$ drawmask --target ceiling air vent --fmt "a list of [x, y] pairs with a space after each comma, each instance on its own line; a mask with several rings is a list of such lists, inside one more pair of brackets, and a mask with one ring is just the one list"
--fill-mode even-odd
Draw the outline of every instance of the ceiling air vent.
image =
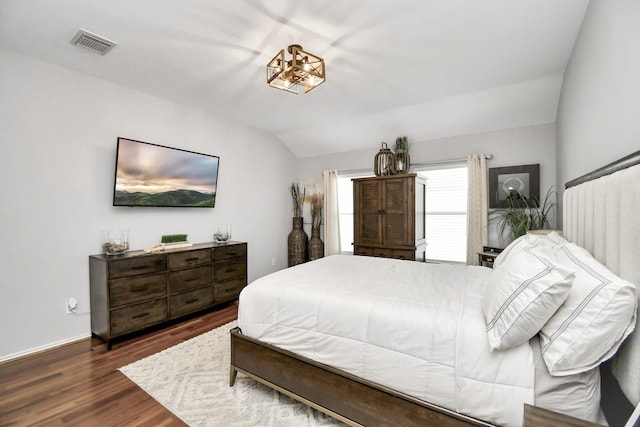
[[71, 44], [77, 45], [92, 51], [101, 55], [104, 55], [114, 47], [118, 44], [115, 42], [82, 29], [80, 29], [71, 41]]

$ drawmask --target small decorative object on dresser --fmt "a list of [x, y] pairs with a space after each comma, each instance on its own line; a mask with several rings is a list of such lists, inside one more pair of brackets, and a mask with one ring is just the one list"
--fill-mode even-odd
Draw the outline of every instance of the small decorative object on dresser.
[[291, 267], [306, 262], [308, 255], [308, 237], [306, 233], [303, 229], [303, 218], [302, 213], [306, 190], [304, 188], [301, 193], [298, 183], [292, 183], [290, 189], [292, 197], [293, 207], [292, 231], [288, 234], [288, 266]]
[[322, 219], [322, 208], [324, 200], [324, 194], [316, 193], [310, 197], [312, 221], [312, 235], [309, 241], [309, 260], [315, 260], [324, 257], [324, 244], [320, 237], [320, 227]]
[[382, 142], [380, 151], [376, 155], [374, 159], [374, 175], [379, 176], [393, 175], [395, 172], [395, 170], [393, 158], [393, 154], [386, 144], [386, 142]]
[[214, 227], [214, 241], [218, 243], [225, 243], [231, 239], [231, 225], [227, 224], [219, 224]]
[[125, 253], [129, 248], [129, 234], [128, 230], [108, 230], [103, 232], [104, 236], [103, 241], [103, 250], [106, 255], [121, 255]]
[[148, 327], [153, 326], [236, 299], [241, 291], [247, 284], [247, 244], [243, 242], [228, 242], [224, 244], [213, 243], [197, 243], [188, 248], [181, 248], [155, 253], [146, 253], [142, 251], [130, 251], [118, 257], [94, 254], [89, 257], [90, 273], [91, 329], [93, 334], [105, 340], [109, 349], [113, 340]]
[[404, 174], [409, 173], [410, 166], [409, 144], [406, 136], [397, 138], [393, 148], [394, 155], [393, 160], [394, 167], [395, 173], [400, 174]]
[[187, 242], [187, 234], [174, 234], [172, 235], [163, 235], [161, 238], [161, 243], [182, 243]]

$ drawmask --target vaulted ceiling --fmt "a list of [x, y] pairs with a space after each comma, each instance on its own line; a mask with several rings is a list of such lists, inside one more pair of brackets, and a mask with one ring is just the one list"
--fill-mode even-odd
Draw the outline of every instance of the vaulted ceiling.
[[[375, 147], [402, 134], [415, 141], [554, 122], [562, 78], [589, 0], [155, 0], [1, 0], [0, 5], [0, 46], [183, 104], [189, 105], [220, 117], [275, 134], [299, 157]], [[307, 50], [326, 59], [327, 81], [307, 94], [294, 95], [267, 86], [265, 64], [290, 44], [300, 44]], [[80, 27], [115, 41], [119, 44], [104, 57], [69, 44]]]

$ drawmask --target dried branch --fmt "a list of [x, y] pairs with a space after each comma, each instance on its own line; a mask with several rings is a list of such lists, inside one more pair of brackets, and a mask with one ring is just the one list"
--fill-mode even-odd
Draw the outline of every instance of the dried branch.
[[304, 200], [305, 200], [305, 195], [306, 189], [305, 191], [304, 187], [302, 193], [300, 193], [299, 184], [297, 183], [291, 183], [291, 192], [293, 205], [293, 209], [294, 217], [302, 217]]
[[311, 195], [311, 204], [312, 226], [314, 229], [319, 227], [322, 219], [322, 211], [324, 199], [324, 195], [319, 193], [314, 193], [316, 194]]

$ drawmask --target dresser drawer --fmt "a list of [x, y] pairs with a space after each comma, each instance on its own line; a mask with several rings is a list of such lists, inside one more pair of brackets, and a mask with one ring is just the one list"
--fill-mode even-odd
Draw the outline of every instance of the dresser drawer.
[[169, 314], [170, 318], [178, 317], [190, 313], [209, 307], [214, 304], [213, 303], [214, 298], [213, 289], [210, 285], [206, 287], [173, 295], [169, 297]]
[[165, 297], [153, 300], [128, 306], [111, 310], [111, 336], [115, 336], [134, 331], [159, 323], [167, 319], [167, 302]]
[[110, 280], [122, 277], [160, 272], [166, 270], [166, 257], [163, 255], [151, 255], [149, 256], [141, 256], [128, 258], [120, 260], [115, 260], [108, 263], [109, 275]]
[[186, 251], [184, 252], [170, 253], [167, 255], [168, 261], [168, 269], [174, 269], [187, 268], [205, 264], [211, 262], [211, 253], [210, 249], [201, 249], [199, 250]]
[[166, 295], [167, 275], [164, 273], [150, 275], [129, 277], [113, 280], [109, 282], [109, 302], [111, 307], [116, 307], [122, 305], [159, 297]]
[[246, 285], [246, 281], [242, 278], [228, 281], [223, 283], [215, 284], [213, 290], [214, 288], [214, 299], [216, 303], [219, 303], [232, 300], [237, 298], [240, 292]]
[[246, 259], [233, 259], [228, 261], [216, 262], [214, 265], [214, 273], [213, 277], [215, 282], [219, 282], [237, 278], [244, 278], [246, 275]]
[[228, 260], [233, 258], [246, 257], [247, 253], [247, 248], [246, 244], [231, 244], [233, 245], [218, 246], [213, 249], [213, 257], [214, 261]]
[[210, 264], [205, 266], [197, 267], [183, 270], [175, 271], [169, 273], [169, 292], [172, 293], [195, 288], [211, 284], [212, 280], [212, 268]]

